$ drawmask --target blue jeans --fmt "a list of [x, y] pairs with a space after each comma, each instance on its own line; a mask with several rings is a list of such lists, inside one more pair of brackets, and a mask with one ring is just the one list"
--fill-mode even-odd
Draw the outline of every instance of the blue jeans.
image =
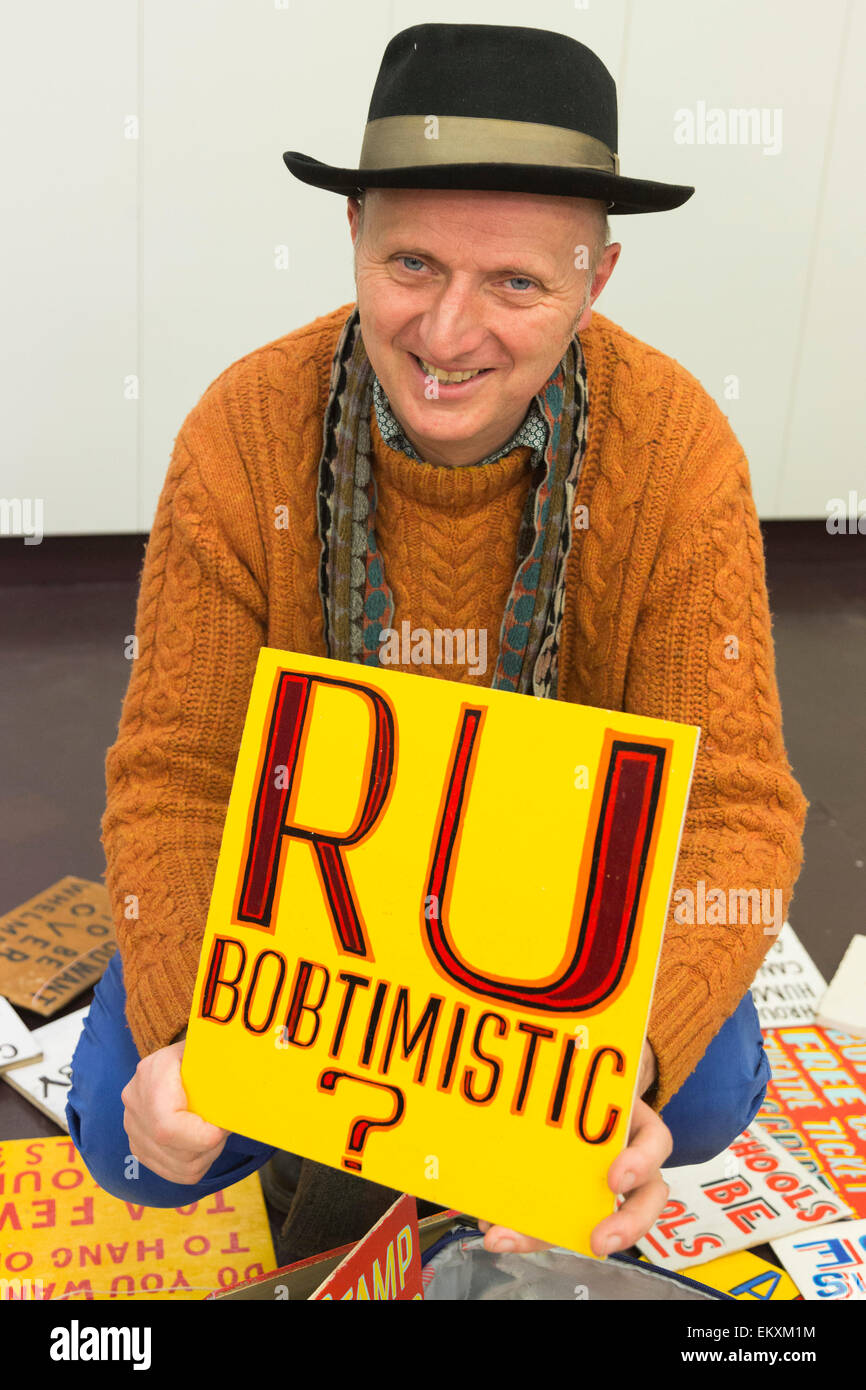
[[[188, 1206], [240, 1180], [262, 1167], [274, 1151], [274, 1147], [232, 1133], [218, 1158], [199, 1183], [187, 1185], [166, 1181], [140, 1164], [133, 1180], [129, 1158], [129, 1141], [123, 1126], [121, 1092], [134, 1073], [140, 1058], [125, 1018], [125, 995], [120, 954], [116, 952], [98, 986], [72, 1061], [73, 1079], [65, 1109], [71, 1137], [92, 1177], [108, 1192], [121, 1199], [152, 1207]], [[751, 1122], [763, 1098], [770, 1072], [751, 995], [747, 995], [711, 1043], [699, 1065], [661, 1113], [674, 1138], [674, 1151], [666, 1167], [700, 1162], [718, 1154]]]

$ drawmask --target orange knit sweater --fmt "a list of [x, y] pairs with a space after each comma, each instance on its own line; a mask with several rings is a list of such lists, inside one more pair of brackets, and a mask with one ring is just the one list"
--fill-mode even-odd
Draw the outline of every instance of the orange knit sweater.
[[[213, 381], [178, 433], [145, 557], [136, 616], [138, 648], [115, 742], [106, 756], [107, 802], [102, 825], [110, 893], [124, 968], [129, 1026], [142, 1056], [165, 1045], [185, 1026], [237, 754], [258, 650], [262, 645], [325, 656], [318, 586], [317, 472], [332, 353], [351, 303], [239, 359]], [[568, 564], [558, 698], [699, 725], [702, 731], [675, 882], [697, 896], [704, 890], [780, 890], [786, 914], [801, 863], [806, 801], [790, 769], [783, 742], [761, 539], [744, 454], [721, 410], [682, 366], [597, 313], [582, 337], [589, 387], [588, 444], [575, 503], [588, 507], [588, 527], [575, 530]], [[430, 676], [490, 683], [504, 603], [515, 571], [518, 526], [529, 484], [530, 450], [521, 446], [494, 463], [460, 469], [436, 468], [385, 446], [370, 410], [378, 491], [377, 532], [395, 603], [394, 625], [488, 630], [487, 673], [437, 666], [419, 669]], [[648, 1031], [660, 1068], [653, 1104], [659, 1110], [686, 1079], [747, 989], [772, 939], [761, 924], [677, 924], [672, 900]]]

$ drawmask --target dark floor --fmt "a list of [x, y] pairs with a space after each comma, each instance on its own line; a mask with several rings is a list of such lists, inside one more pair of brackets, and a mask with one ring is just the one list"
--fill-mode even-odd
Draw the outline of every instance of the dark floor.
[[[39, 546], [25, 547], [20, 539], [0, 538], [0, 725], [4, 776], [0, 788], [0, 912], [9, 911], [68, 873], [99, 880], [105, 868], [98, 830], [104, 802], [104, 756], [114, 739], [129, 672], [123, 641], [133, 631], [136, 591], [146, 537], [48, 538]], [[826, 977], [831, 977], [852, 934], [866, 930], [866, 535], [828, 535], [823, 522], [768, 522], [764, 531], [786, 745], [796, 775], [811, 804], [805, 834], [805, 861], [790, 914], [792, 925]], [[60, 1133], [45, 1117], [0, 1083], [0, 1140]], [[31, 1028], [45, 1020], [22, 1014]], [[89, 1001], [89, 993], [72, 1002], [70, 1009]]]

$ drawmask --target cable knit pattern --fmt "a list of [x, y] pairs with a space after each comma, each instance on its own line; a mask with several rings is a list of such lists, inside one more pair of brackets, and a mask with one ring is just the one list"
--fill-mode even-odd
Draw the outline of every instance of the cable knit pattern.
[[[226, 809], [258, 650], [264, 645], [324, 656], [323, 616], [318, 591], [317, 475], [331, 358], [351, 303], [239, 359], [214, 381], [180, 427], [147, 549], [135, 620], [139, 644], [115, 742], [106, 757], [107, 801], [102, 826], [109, 888], [123, 960], [129, 1025], [142, 1056], [167, 1044], [186, 1023]], [[575, 528], [567, 572], [558, 698], [697, 724], [702, 730], [674, 889], [779, 890], [786, 915], [801, 862], [806, 803], [784, 749], [760, 532], [743, 452], [722, 412], [684, 367], [597, 313], [582, 337], [589, 389], [588, 439], [575, 506], [588, 508], [588, 525]], [[488, 674], [472, 678], [464, 668], [424, 667], [430, 676], [489, 681], [529, 478], [529, 450], [523, 445], [496, 462], [459, 470], [438, 469], [387, 448], [373, 424], [379, 536], [396, 607], [395, 626], [488, 628]], [[677, 923], [675, 892], [669, 915], [648, 1032], [660, 1066], [653, 1104], [661, 1109], [698, 1063], [712, 1037], [739, 1002], [772, 940], [760, 923]]]
[[[385, 569], [395, 598], [393, 625], [398, 634], [404, 621], [414, 628], [473, 631], [475, 646], [468, 650], [477, 660], [460, 665], [414, 663], [403, 668], [419, 673], [488, 687], [498, 658], [501, 622], [517, 566], [517, 545], [521, 518], [530, 487], [532, 448], [521, 445], [496, 461], [458, 469], [434, 466], [391, 449], [383, 440], [372, 410], [371, 426], [378, 497], [377, 532]], [[484, 670], [476, 670], [480, 650], [484, 657]], [[478, 646], [484, 632], [485, 648]]]

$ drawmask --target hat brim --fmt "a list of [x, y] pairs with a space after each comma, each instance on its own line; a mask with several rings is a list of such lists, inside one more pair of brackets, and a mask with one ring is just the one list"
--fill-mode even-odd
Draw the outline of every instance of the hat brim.
[[501, 163], [474, 163], [360, 170], [334, 167], [296, 151], [287, 151], [282, 156], [287, 168], [294, 176], [306, 184], [345, 196], [355, 195], [367, 188], [415, 188], [477, 190], [535, 193], [588, 198], [607, 202], [609, 214], [635, 214], [672, 210], [684, 204], [696, 190], [691, 187], [623, 177], [596, 170], [573, 169], [556, 166]]

